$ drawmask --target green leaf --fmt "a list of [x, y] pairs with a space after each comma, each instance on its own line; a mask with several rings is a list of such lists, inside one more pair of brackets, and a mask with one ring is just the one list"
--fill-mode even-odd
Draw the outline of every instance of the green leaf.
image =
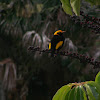
[[70, 3], [73, 9], [73, 11], [78, 17], [80, 14], [80, 0], [70, 0]]
[[65, 100], [66, 96], [69, 92], [71, 88], [73, 85], [70, 84], [70, 86], [69, 84], [67, 89], [63, 91], [62, 96], [60, 96], [59, 100]]
[[96, 100], [100, 100], [100, 87], [97, 83], [93, 81], [89, 81], [88, 84], [89, 84], [94, 96], [95, 96]]
[[95, 82], [99, 84], [100, 86], [100, 72], [98, 72], [97, 76], [96, 74]]
[[69, 96], [69, 95], [71, 91], [70, 91], [66, 94], [65, 99], [66, 100], [68, 100]]
[[89, 81], [87, 82], [90, 86], [91, 85], [96, 87], [99, 94], [100, 94], [100, 85], [97, 83], [93, 81]]
[[62, 6], [64, 10], [67, 14], [72, 15], [72, 10], [70, 2], [70, 0], [61, 0], [62, 4]]
[[51, 100], [64, 100], [64, 99], [66, 95], [70, 90], [72, 86], [71, 84], [69, 85], [70, 84], [66, 85], [60, 88], [53, 97], [53, 99]]
[[90, 100], [96, 100], [95, 97], [94, 97], [92, 92], [91, 89], [88, 84], [84, 84], [84, 86], [86, 89], [89, 99]]
[[74, 88], [72, 89], [71, 89], [69, 94], [68, 99], [66, 98], [65, 100], [74, 100], [75, 98], [75, 88]]
[[93, 95], [95, 98], [97, 100], [100, 100], [100, 99], [98, 99], [99, 97], [99, 95], [97, 91], [96, 92], [96, 87], [89, 85], [90, 88], [93, 94]]
[[75, 100], [84, 100], [82, 88], [81, 84], [80, 86], [77, 86], [75, 90], [77, 92], [75, 93], [76, 95], [75, 99], [76, 98]]
[[83, 87], [82, 85], [81, 89], [82, 88], [84, 100], [87, 100], [86, 92]]

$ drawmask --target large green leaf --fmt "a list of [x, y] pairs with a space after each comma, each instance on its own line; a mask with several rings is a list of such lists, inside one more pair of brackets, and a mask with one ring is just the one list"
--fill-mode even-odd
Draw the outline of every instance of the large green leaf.
[[64, 10], [67, 14], [72, 15], [72, 9], [70, 4], [70, 0], [61, 0], [62, 4], [62, 6]]
[[64, 100], [66, 95], [70, 90], [72, 86], [73, 85], [68, 85], [70, 84], [66, 85], [62, 87], [57, 91], [52, 100]]
[[95, 82], [99, 84], [100, 86], [100, 72], [98, 72], [97, 76], [96, 74]]
[[73, 9], [73, 11], [78, 17], [80, 14], [80, 0], [70, 0], [70, 3]]
[[86, 89], [89, 99], [90, 100], [96, 100], [94, 96], [93, 95], [92, 91], [88, 84], [84, 84], [84, 86]]

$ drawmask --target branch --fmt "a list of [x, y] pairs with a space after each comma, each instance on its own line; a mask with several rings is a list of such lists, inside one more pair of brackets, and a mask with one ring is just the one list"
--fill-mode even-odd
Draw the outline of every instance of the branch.
[[83, 27], [88, 28], [93, 30], [91, 31], [97, 34], [100, 34], [100, 19], [98, 18], [92, 17], [85, 14], [84, 13], [82, 10], [80, 13], [81, 17], [73, 16], [71, 16], [71, 19], [76, 23], [74, 24], [78, 24], [82, 26]]
[[[88, 63], [94, 66], [93, 68], [99, 68], [100, 66], [100, 62], [94, 60], [94, 59], [84, 55], [78, 53], [74, 53], [67, 51], [63, 51], [56, 53], [55, 51], [55, 54], [63, 55], [61, 56], [66, 56], [77, 59], [82, 63]], [[41, 55], [41, 52], [45, 53], [43, 52], [47, 53], [51, 53], [51, 51], [47, 49], [43, 50], [40, 49], [40, 47], [35, 47], [35, 48], [32, 46], [28, 47], [28, 50], [34, 52], [38, 51]]]

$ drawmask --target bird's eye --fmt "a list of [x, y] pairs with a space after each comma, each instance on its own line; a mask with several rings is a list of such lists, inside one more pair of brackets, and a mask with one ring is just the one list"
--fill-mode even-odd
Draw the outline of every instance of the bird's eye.
[[60, 32], [56, 33], [60, 35], [62, 33]]

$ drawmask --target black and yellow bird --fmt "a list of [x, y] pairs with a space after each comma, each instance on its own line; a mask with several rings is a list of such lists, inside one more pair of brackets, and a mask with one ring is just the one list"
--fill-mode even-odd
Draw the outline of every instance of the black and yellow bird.
[[66, 31], [59, 30], [55, 32], [53, 38], [51, 39], [51, 43], [49, 43], [49, 50], [51, 50], [51, 56], [53, 57], [56, 50], [57, 52], [63, 47], [65, 38], [64, 39], [63, 33]]

